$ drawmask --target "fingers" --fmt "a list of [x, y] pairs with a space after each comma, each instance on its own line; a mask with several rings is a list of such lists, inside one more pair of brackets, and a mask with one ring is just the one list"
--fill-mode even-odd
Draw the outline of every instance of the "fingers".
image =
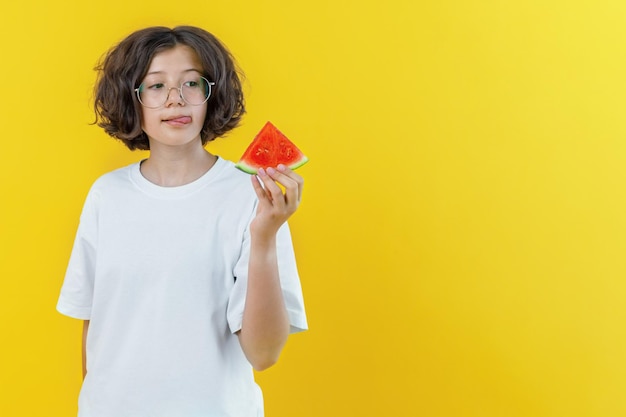
[[304, 179], [299, 175], [287, 167], [281, 164], [277, 167], [278, 171], [291, 179], [296, 182], [297, 186], [296, 190], [296, 201], [299, 203], [302, 197], [304, 183]]
[[264, 188], [260, 181], [259, 177], [256, 175], [252, 175], [251, 178], [254, 190], [259, 200], [262, 200], [268, 198], [268, 197]]
[[[279, 204], [285, 204], [295, 210], [301, 199], [304, 181], [302, 177], [282, 164], [275, 168], [259, 169], [258, 176], [262, 182], [265, 194], [272, 201]], [[282, 189], [278, 184], [284, 187], [284, 195]], [[260, 193], [257, 190], [257, 195]], [[256, 185], [260, 187], [261, 184]]]

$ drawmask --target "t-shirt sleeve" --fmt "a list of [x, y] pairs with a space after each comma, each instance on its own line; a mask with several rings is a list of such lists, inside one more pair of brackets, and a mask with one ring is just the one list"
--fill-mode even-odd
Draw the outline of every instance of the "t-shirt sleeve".
[[[301, 286], [289, 227], [286, 222], [277, 233], [277, 256], [280, 282], [290, 323], [291, 333], [296, 333], [308, 329]], [[229, 297], [227, 317], [230, 330], [234, 333], [241, 330], [248, 278], [248, 265], [250, 253], [250, 232], [246, 229], [241, 254], [235, 266], [234, 271], [236, 280]]]
[[94, 192], [89, 192], [80, 217], [80, 221], [66, 273], [57, 304], [57, 310], [62, 314], [78, 319], [89, 320], [91, 315], [96, 258], [97, 224], [97, 215]]

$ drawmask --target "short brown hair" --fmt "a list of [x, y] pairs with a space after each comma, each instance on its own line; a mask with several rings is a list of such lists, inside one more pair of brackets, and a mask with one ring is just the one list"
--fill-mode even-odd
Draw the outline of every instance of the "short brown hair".
[[243, 76], [230, 52], [216, 37], [203, 29], [191, 26], [179, 26], [174, 28], [162, 27], [151, 27], [139, 30], [131, 34], [107, 52], [96, 68], [99, 74], [95, 89], [94, 107], [97, 125], [103, 128], [107, 134], [122, 141], [130, 149], [149, 150], [148, 138], [141, 128], [141, 116], [142, 108], [134, 93], [145, 76], [153, 57], [158, 53], [181, 44], [193, 49], [201, 62], [204, 77], [215, 83], [207, 105], [207, 111], [201, 135], [203, 145], [212, 140], [227, 133], [238, 125], [245, 112], [245, 107], [241, 81]]

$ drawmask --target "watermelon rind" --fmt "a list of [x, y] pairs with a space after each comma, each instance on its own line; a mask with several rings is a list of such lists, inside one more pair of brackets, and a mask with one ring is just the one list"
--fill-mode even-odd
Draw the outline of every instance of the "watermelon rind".
[[235, 167], [246, 173], [251, 174], [253, 175], [257, 173], [257, 168], [252, 167], [242, 161], [239, 161], [239, 162], [235, 164]]
[[[243, 161], [240, 161], [234, 165], [242, 171], [253, 175], [257, 174], [259, 168], [251, 166]], [[294, 170], [300, 167], [309, 161], [308, 156], [307, 158], [304, 154], [301, 159], [292, 164], [288, 166], [289, 169]]]
[[307, 157], [304, 155], [302, 155], [302, 158], [296, 162], [288, 166], [291, 170], [294, 170], [300, 167], [306, 163], [308, 162], [308, 157]]

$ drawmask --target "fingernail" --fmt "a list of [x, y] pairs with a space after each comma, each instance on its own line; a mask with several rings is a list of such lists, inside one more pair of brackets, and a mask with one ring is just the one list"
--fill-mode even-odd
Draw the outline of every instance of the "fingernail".
[[264, 169], [263, 168], [259, 168], [258, 170], [258, 174], [262, 176], [266, 175], [266, 173]]
[[273, 168], [269, 167], [268, 169], [267, 167], [267, 173], [270, 175], [272, 175], [277, 171]]
[[277, 167], [278, 170], [280, 171], [284, 171], [286, 170], [286, 166], [282, 164], [279, 164]]

